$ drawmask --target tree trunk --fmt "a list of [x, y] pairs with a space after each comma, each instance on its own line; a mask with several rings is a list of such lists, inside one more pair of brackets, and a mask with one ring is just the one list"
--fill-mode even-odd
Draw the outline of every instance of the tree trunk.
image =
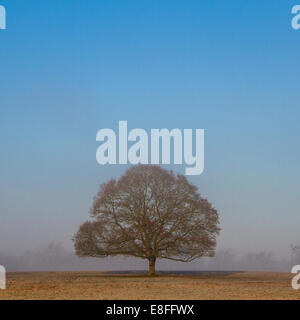
[[155, 276], [156, 272], [155, 274], [155, 268], [156, 258], [154, 257], [150, 257], [149, 260], [149, 270], [148, 275], [151, 276]]

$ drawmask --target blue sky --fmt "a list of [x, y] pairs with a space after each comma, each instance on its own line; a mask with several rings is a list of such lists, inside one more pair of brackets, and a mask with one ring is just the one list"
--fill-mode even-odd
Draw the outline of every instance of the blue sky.
[[130, 128], [205, 128], [205, 171], [201, 176], [189, 178], [219, 210], [223, 230], [219, 239], [219, 248], [234, 248], [238, 254], [247, 251], [270, 250], [282, 257], [288, 257], [290, 243], [299, 243], [299, 180], [300, 176], [299, 127], [299, 76], [300, 32], [291, 28], [291, 10], [298, 0], [223, 1], [219, 0], [194, 1], [92, 0], [64, 0], [34, 1], [0, 0], [7, 10], [7, 30], [0, 30], [0, 132], [1, 138], [0, 177], [0, 251], [19, 253], [54, 240], [72, 247], [70, 239], [80, 223], [88, 218], [88, 210], [99, 185], [111, 177], [117, 177], [125, 171], [125, 166], [99, 167], [94, 156], [98, 145], [95, 140], [96, 132], [105, 127], [117, 129], [118, 120], [127, 120]]

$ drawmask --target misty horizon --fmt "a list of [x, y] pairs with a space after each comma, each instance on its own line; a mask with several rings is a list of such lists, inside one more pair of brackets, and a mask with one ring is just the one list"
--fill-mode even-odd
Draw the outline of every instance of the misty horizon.
[[[77, 257], [74, 251], [66, 250], [61, 243], [52, 242], [45, 246], [26, 251], [21, 255], [15, 255], [5, 254], [0, 251], [0, 265], [4, 265], [8, 272], [52, 271], [104, 271], [108, 272], [112, 271], [145, 271], [147, 268], [147, 262], [142, 259], [138, 259], [130, 257], [82, 258]], [[263, 251], [257, 252], [249, 252], [239, 256], [235, 253], [233, 249], [226, 249], [217, 251], [215, 257], [210, 258], [206, 257], [201, 258], [189, 263], [182, 263], [165, 260], [158, 260], [157, 267], [158, 271], [235, 271], [266, 271], [289, 272], [292, 266], [300, 263], [300, 252], [299, 248], [295, 252], [290, 254], [290, 259], [280, 259], [272, 252]]]

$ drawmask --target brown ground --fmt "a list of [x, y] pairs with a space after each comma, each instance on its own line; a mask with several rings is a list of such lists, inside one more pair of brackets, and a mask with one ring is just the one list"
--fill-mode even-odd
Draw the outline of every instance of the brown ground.
[[291, 282], [292, 275], [284, 273], [253, 273], [209, 274], [187, 275], [163, 275], [151, 278], [142, 275], [132, 274], [107, 274], [99, 272], [43, 272], [39, 273], [9, 273], [7, 276], [7, 290], [0, 290], [0, 300], [7, 299], [109, 299], [128, 299], [132, 300], [139, 299], [197, 299], [300, 299], [300, 290], [297, 291], [292, 289]]

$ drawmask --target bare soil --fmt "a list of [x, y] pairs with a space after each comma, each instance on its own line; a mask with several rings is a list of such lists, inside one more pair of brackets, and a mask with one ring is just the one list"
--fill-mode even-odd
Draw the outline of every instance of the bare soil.
[[7, 290], [0, 290], [0, 300], [23, 299], [35, 300], [72, 299], [92, 299], [103, 300], [107, 299], [118, 300], [126, 299], [130, 300], [149, 299], [159, 300], [166, 299], [209, 300], [228, 299], [235, 300], [239, 299], [248, 300], [272, 299], [276, 300], [283, 299], [300, 299], [300, 290], [294, 290], [291, 286], [291, 280], [293, 275], [286, 273], [246, 272], [202, 273], [164, 274], [154, 277], [150, 277], [137, 273], [123, 273], [85, 272], [36, 272], [32, 273], [7, 273]]

